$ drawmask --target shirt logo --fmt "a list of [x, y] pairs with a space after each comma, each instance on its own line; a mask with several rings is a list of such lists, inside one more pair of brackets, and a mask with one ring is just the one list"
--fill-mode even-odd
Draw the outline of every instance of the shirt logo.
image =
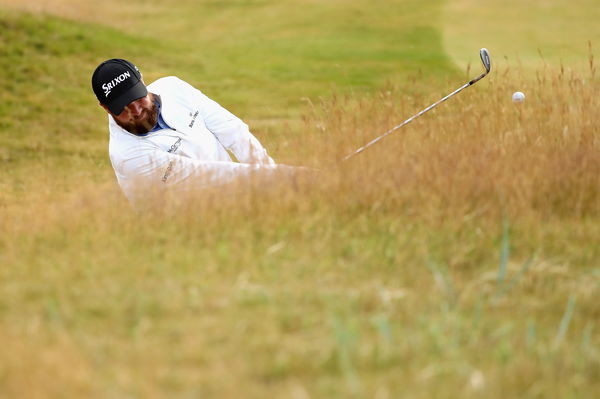
[[104, 91], [105, 97], [109, 97], [108, 96], [115, 87], [122, 82], [130, 78], [130, 73], [131, 72], [127, 71], [116, 77], [109, 82], [102, 85], [102, 87]]
[[[170, 161], [165, 172], [165, 173], [161, 179], [163, 183], [166, 183], [172, 171], [174, 165], [174, 161]], [[179, 147], [181, 143], [181, 138], [178, 138], [177, 140], [170, 148], [167, 152], [170, 153], [174, 153]]]
[[177, 140], [170, 148], [167, 152], [172, 153], [174, 153], [179, 147], [181, 143], [182, 139], [180, 138], [177, 139]]
[[198, 115], [199, 115], [199, 111], [196, 111], [193, 115], [190, 111], [190, 117], [191, 115], [192, 119], [189, 125], [187, 125], [191, 128], [192, 128]]

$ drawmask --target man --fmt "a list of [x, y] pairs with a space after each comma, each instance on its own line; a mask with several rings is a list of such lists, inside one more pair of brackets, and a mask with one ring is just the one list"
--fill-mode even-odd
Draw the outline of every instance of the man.
[[[146, 87], [138, 68], [128, 61], [121, 59], [110, 59], [100, 64], [92, 75], [92, 87], [101, 107], [107, 111], [110, 135], [109, 154], [119, 185], [129, 200], [135, 203], [151, 191], [161, 190], [166, 187], [187, 188], [205, 187], [228, 182], [255, 172], [271, 172], [286, 166], [277, 166], [257, 139], [251, 134], [246, 124], [189, 84], [173, 76], [159, 79]], [[233, 162], [227, 150], [232, 152], [239, 162]]]

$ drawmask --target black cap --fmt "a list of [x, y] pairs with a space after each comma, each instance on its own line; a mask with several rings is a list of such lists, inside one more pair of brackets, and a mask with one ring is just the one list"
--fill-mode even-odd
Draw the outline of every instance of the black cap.
[[92, 86], [95, 94], [100, 103], [106, 105], [112, 113], [116, 115], [120, 114], [127, 105], [133, 101], [146, 96], [148, 92], [142, 80], [142, 76], [137, 67], [128, 61], [121, 59], [110, 59], [100, 64], [93, 73], [92, 80]]

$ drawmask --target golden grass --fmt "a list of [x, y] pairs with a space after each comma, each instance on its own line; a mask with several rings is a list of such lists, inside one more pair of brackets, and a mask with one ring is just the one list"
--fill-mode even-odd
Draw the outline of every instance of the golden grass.
[[[134, 213], [110, 181], [95, 183], [86, 179], [55, 176], [39, 170], [29, 177], [40, 184], [3, 208], [2, 218], [0, 307], [4, 346], [0, 371], [0, 393], [11, 396], [53, 397], [190, 396], [219, 397], [537, 397], [592, 397], [599, 388], [600, 365], [597, 298], [600, 222], [600, 134], [596, 115], [599, 83], [592, 66], [585, 75], [548, 68], [528, 77], [513, 70], [495, 70], [492, 75], [345, 164], [337, 160], [446, 93], [407, 97], [393, 86], [370, 98], [336, 97], [314, 106], [304, 121], [304, 130], [267, 144], [282, 162], [315, 166], [321, 172], [268, 183], [195, 193], [192, 197], [157, 204], [153, 209]], [[526, 92], [526, 103], [515, 106], [509, 98], [516, 89]], [[69, 190], [58, 194], [51, 189], [62, 185]], [[447, 92], [462, 83], [451, 82]]]
[[[598, 131], [595, 110], [598, 105], [596, 79], [592, 76], [581, 77], [570, 71], [541, 71], [528, 79], [502, 70], [496, 72], [479, 86], [462, 93], [392, 136], [356, 157], [338, 170], [340, 190], [346, 190], [341, 197], [367, 204], [380, 203], [395, 207], [412, 208], [422, 216], [453, 211], [453, 217], [490, 212], [490, 216], [496, 217], [498, 212], [519, 215], [556, 216], [561, 215], [582, 217], [598, 215], [598, 189], [600, 165], [598, 161]], [[320, 117], [309, 122], [314, 138], [319, 140], [320, 154], [308, 143], [312, 156], [320, 160], [336, 160], [440, 97], [442, 94], [431, 95], [427, 98], [411, 99], [411, 104], [393, 89], [374, 99], [355, 101], [335, 100], [325, 105]], [[513, 104], [510, 100], [512, 91], [523, 90], [528, 96], [524, 104]], [[310, 136], [308, 130], [302, 137]]]

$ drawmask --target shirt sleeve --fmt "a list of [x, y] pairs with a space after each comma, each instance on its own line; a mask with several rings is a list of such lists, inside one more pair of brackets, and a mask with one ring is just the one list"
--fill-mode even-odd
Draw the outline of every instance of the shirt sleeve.
[[272, 175], [277, 172], [290, 171], [294, 168], [283, 165], [239, 163], [220, 161], [203, 161], [180, 156], [155, 148], [138, 149], [134, 153], [113, 164], [119, 183], [125, 194], [132, 203], [137, 203], [141, 196], [169, 188], [184, 191], [216, 186], [230, 183], [237, 179], [247, 177], [253, 174], [262, 175]]
[[193, 92], [194, 98], [199, 102], [201, 115], [208, 130], [212, 132], [222, 145], [233, 153], [239, 162], [243, 163], [264, 164], [275, 164], [274, 160], [268, 155], [266, 150], [255, 136], [251, 133], [247, 124], [197, 89], [190, 85], [188, 85]]

